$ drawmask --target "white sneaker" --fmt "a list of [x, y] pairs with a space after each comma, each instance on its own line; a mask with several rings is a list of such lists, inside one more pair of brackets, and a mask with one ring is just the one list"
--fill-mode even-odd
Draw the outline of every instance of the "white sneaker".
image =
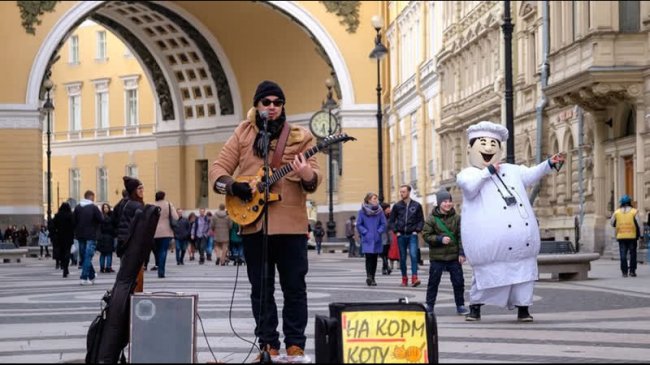
[[92, 279], [88, 281], [90, 285], [94, 285], [95, 283], [95, 279]]
[[80, 285], [82, 286], [87, 285], [89, 284], [88, 280], [84, 279], [80, 279]]

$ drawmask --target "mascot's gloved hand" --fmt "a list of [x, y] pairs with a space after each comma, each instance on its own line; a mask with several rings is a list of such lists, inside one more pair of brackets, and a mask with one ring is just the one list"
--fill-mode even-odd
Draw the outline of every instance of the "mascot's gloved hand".
[[231, 186], [232, 195], [234, 195], [244, 201], [248, 201], [252, 199], [252, 190], [251, 186], [247, 183], [239, 182], [233, 182]]
[[566, 154], [561, 152], [556, 154], [552, 156], [548, 159], [549, 165], [557, 171], [559, 172], [564, 163], [566, 158]]

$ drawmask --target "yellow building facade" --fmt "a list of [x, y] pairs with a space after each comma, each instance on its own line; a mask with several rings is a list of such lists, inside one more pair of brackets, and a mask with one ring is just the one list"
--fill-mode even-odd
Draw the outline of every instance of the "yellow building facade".
[[[325, 78], [332, 77], [342, 130], [359, 139], [344, 145], [342, 157], [334, 166], [333, 204], [338, 237], [343, 237], [343, 221], [358, 210], [366, 191], [377, 191], [377, 81], [381, 85], [383, 161], [383, 186], [387, 202], [397, 202], [399, 184], [412, 184], [413, 198], [422, 202], [427, 214], [435, 204], [435, 192], [441, 188], [450, 189], [459, 207], [462, 199], [455, 183], [455, 174], [466, 166], [466, 127], [484, 119], [505, 123], [504, 84], [503, 1], [403, 1], [325, 2], [293, 1], [247, 2], [112, 2], [58, 2], [53, 12], [43, 12], [32, 36], [21, 27], [20, 9], [13, 3], [0, 3], [1, 31], [7, 49], [21, 49], [0, 58], [5, 86], [0, 92], [0, 133], [4, 141], [0, 158], [0, 223], [39, 218], [45, 214], [45, 123], [43, 82], [51, 69], [53, 82], [52, 199], [54, 212], [57, 204], [90, 188], [111, 203], [118, 201], [122, 175], [136, 175], [143, 181], [149, 202], [156, 190], [164, 190], [175, 204], [188, 209], [216, 207], [223, 198], [207, 187], [206, 169], [249, 108], [256, 85], [263, 79], [277, 80], [286, 92], [288, 120], [305, 126], [326, 98]], [[530, 192], [544, 236], [573, 239], [577, 219], [582, 250], [605, 253], [614, 243], [607, 221], [622, 194], [630, 195], [645, 218], [650, 200], [648, 121], [648, 30], [650, 5], [639, 1], [512, 1], [511, 12], [513, 23], [514, 134], [516, 162], [531, 165], [560, 150], [570, 156], [560, 174], [552, 174]], [[376, 60], [369, 59], [376, 33], [369, 19], [375, 14], [384, 18], [380, 37], [390, 52], [380, 63], [378, 81]], [[328, 211], [328, 178], [309, 201], [325, 224]], [[106, 29], [106, 56], [97, 55], [101, 29]], [[79, 63], [70, 62], [71, 40], [77, 36]], [[321, 169], [329, 176], [327, 155], [318, 154]], [[80, 108], [72, 106], [79, 95]]]
[[[339, 234], [350, 211], [356, 211], [370, 183], [376, 186], [377, 159], [358, 165], [358, 158], [376, 147], [374, 75], [371, 59], [358, 49], [372, 49], [375, 31], [370, 24], [371, 16], [382, 13], [384, 4], [377, 2], [354, 2], [352, 9], [329, 8], [318, 2], [94, 2], [63, 2], [37, 16], [41, 23], [34, 23], [34, 34], [27, 33], [21, 25], [21, 9], [14, 3], [0, 4], [6, 22], [1, 26], [9, 47], [20, 47], [21, 51], [0, 59], [5, 80], [13, 86], [0, 91], [1, 112], [4, 116], [0, 131], [6, 140], [0, 167], [4, 181], [0, 188], [0, 222], [39, 222], [47, 211], [46, 136], [47, 114], [42, 107], [47, 96], [43, 84], [48, 75], [55, 85], [50, 94], [55, 107], [51, 118], [52, 213], [68, 198], [78, 200], [86, 189], [97, 192], [97, 201], [116, 202], [120, 196], [123, 175], [137, 176], [145, 183], [145, 200], [152, 201], [155, 190], [165, 190], [169, 199], [182, 208], [215, 207], [224, 199], [207, 187], [207, 167], [252, 105], [253, 92], [259, 82], [268, 78], [281, 84], [287, 97], [287, 120], [306, 126], [327, 95], [326, 78], [334, 78], [338, 117], [343, 131], [357, 138], [358, 142], [346, 144], [337, 171], [334, 201]], [[327, 214], [327, 183], [311, 198], [310, 207], [316, 207], [319, 217]], [[328, 173], [326, 155], [318, 155], [322, 170]], [[352, 15], [347, 18], [336, 14], [339, 10]]]

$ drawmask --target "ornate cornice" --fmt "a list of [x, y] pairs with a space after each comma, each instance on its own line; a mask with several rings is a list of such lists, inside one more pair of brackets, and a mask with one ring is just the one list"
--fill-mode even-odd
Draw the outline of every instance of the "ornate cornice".
[[499, 96], [495, 93], [492, 85], [488, 85], [474, 93], [462, 99], [462, 101], [448, 104], [443, 107], [441, 113], [441, 117], [444, 124], [447, 119], [455, 116], [463, 119], [469, 114], [474, 113], [474, 109], [487, 110], [492, 106], [495, 100], [499, 100]]
[[579, 105], [584, 109], [593, 112], [606, 110], [608, 106], [624, 101], [635, 103], [637, 99], [643, 97], [642, 70], [637, 68], [625, 69], [610, 69], [600, 70], [592, 68], [573, 77], [547, 87], [544, 91], [553, 103], [561, 107], [569, 105]]
[[16, 1], [17, 5], [20, 10], [22, 22], [22, 25], [27, 33], [30, 34], [35, 35], [35, 28], [34, 24], [39, 25], [43, 22], [38, 18], [46, 12], [53, 12], [58, 1]]
[[359, 23], [359, 15], [360, 1], [320, 1], [326, 8], [327, 12], [334, 13], [343, 20], [340, 20], [340, 24], [346, 25], [346, 31], [349, 33], [355, 33], [358, 27]]

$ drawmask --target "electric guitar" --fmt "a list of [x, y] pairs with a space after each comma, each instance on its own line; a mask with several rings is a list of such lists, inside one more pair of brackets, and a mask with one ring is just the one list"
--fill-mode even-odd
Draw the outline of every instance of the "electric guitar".
[[[248, 201], [243, 201], [239, 197], [227, 194], [225, 201], [230, 218], [241, 226], [246, 226], [252, 224], [257, 221], [261, 215], [266, 204], [282, 199], [278, 193], [269, 193], [269, 198], [267, 203], [264, 199], [266, 183], [263, 181], [264, 177], [264, 167], [261, 167], [256, 175], [252, 176], [240, 176], [235, 179], [238, 182], [244, 182], [249, 183], [252, 188], [252, 199]], [[344, 133], [328, 136], [313, 147], [303, 153], [306, 160], [325, 148], [333, 144], [355, 140], [357, 139]], [[269, 176], [268, 185], [269, 187], [293, 170], [291, 164], [286, 164], [277, 169]]]

